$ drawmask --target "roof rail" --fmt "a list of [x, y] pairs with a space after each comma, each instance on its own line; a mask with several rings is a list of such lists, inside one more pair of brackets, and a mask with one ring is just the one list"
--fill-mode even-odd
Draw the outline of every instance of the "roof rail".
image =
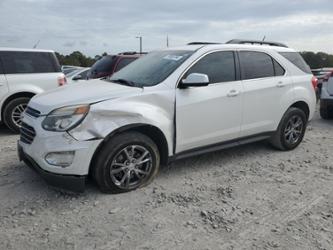
[[238, 39], [234, 39], [227, 42], [225, 43], [228, 44], [242, 44], [263, 45], [275, 46], [288, 48], [288, 46], [282, 43], [276, 42], [267, 41], [253, 40], [246, 40]]
[[216, 44], [220, 44], [222, 43], [208, 42], [191, 42], [186, 45], [205, 45]]

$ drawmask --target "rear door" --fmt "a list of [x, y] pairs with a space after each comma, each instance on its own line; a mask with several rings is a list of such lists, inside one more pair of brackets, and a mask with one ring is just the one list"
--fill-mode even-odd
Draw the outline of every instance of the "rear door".
[[209, 86], [201, 87], [178, 88], [176, 91], [176, 128], [177, 138], [176, 151], [177, 153], [188, 150], [231, 140], [239, 137], [240, 132], [241, 118], [242, 86], [237, 73], [235, 65], [235, 53], [232, 51], [218, 51], [206, 55], [202, 58], [187, 71], [183, 78], [185, 78], [191, 73], [200, 73], [208, 75], [210, 82]]
[[275, 130], [285, 110], [285, 105], [292, 102], [293, 94], [293, 83], [291, 78], [286, 76], [286, 71], [278, 62], [269, 55], [263, 52], [251, 51], [239, 51], [239, 55], [241, 67], [243, 88], [243, 118], [241, 132], [241, 136], [244, 137], [263, 133], [264, 132], [271, 132]]
[[7, 81], [5, 76], [4, 74], [1, 58], [1, 53], [0, 56], [0, 103], [2, 102], [4, 97], [7, 95], [8, 91]]

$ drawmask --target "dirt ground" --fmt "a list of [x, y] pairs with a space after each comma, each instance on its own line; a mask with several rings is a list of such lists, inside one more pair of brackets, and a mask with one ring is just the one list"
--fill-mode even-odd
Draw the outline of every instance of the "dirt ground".
[[86, 192], [80, 195], [71, 195], [59, 192], [47, 186], [40, 177], [18, 160], [16, 154], [16, 141], [19, 137], [11, 135], [4, 127], [0, 129], [0, 249], [240, 249], [333, 249], [333, 121], [323, 121], [317, 115], [308, 128], [304, 142], [293, 152], [279, 152], [262, 142], [212, 153], [176, 162], [162, 170], [156, 180], [148, 187], [129, 193], [118, 195], [107, 195], [100, 193], [93, 183], [89, 183]]

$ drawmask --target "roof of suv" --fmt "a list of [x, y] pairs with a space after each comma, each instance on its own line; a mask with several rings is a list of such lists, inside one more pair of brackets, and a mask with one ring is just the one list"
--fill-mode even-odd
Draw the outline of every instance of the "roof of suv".
[[251, 50], [255, 49], [262, 50], [273, 50], [279, 52], [295, 52], [295, 50], [290, 48], [282, 47], [278, 46], [262, 45], [240, 44], [222, 44], [212, 43], [210, 44], [194, 44], [178, 47], [168, 48], [168, 50], [187, 50], [194, 51], [202, 48], [221, 49], [247, 49]]
[[54, 51], [53, 50], [37, 49], [32, 49], [18, 48], [14, 48], [0, 47], [0, 51], [11, 51], [26, 52], [49, 52], [54, 53]]

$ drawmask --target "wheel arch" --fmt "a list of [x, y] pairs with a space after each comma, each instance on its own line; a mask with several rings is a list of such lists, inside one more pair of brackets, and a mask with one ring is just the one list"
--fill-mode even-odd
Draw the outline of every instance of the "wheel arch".
[[94, 166], [93, 165], [105, 144], [116, 135], [121, 133], [133, 131], [141, 133], [152, 139], [157, 146], [159, 150], [161, 161], [161, 165], [167, 165], [169, 157], [168, 158], [169, 153], [168, 144], [166, 137], [162, 131], [158, 128], [152, 125], [139, 123], [127, 125], [120, 127], [108, 134], [100, 144], [94, 153], [89, 168], [89, 175], [91, 175], [92, 170]]
[[301, 109], [306, 115], [307, 119], [309, 119], [310, 114], [310, 110], [309, 106], [306, 102], [302, 101], [298, 101], [294, 103], [289, 107], [289, 108], [293, 107]]
[[31, 98], [36, 95], [35, 93], [24, 91], [26, 92], [18, 92], [11, 95], [7, 97], [3, 103], [2, 102], [1, 109], [1, 119], [3, 122], [3, 112], [5, 108], [12, 100], [22, 97], [26, 97]]

